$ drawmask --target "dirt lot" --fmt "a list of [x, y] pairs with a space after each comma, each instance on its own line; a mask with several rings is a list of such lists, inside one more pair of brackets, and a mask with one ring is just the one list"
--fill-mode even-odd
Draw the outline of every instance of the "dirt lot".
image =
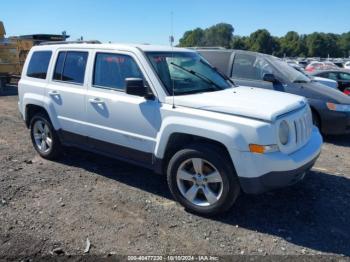
[[325, 254], [350, 255], [350, 137], [327, 138], [323, 151], [313, 170], [303, 181], [295, 186], [257, 196], [241, 195], [230, 213], [213, 219], [199, 217], [185, 212], [182, 207], [175, 203], [169, 193], [165, 178], [141, 168], [74, 149], [69, 149], [64, 157], [55, 162], [47, 161], [38, 157], [31, 145], [29, 134], [17, 112], [17, 96], [2, 96], [0, 100], [0, 258], [23, 257], [48, 255], [55, 249], [66, 254], [79, 255], [84, 253], [87, 237], [91, 243], [90, 254], [106, 256], [110, 254], [148, 255], [161, 254], [211, 254], [215, 255], [234, 254], [278, 255]]

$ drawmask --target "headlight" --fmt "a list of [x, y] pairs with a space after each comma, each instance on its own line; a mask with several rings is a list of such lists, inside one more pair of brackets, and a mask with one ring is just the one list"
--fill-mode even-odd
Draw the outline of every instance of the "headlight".
[[284, 120], [280, 123], [279, 128], [279, 139], [281, 144], [283, 145], [287, 145], [289, 141], [290, 131], [288, 123]]
[[344, 112], [350, 112], [350, 105], [338, 104], [336, 104], [328, 102], [329, 103], [326, 103], [328, 109], [333, 111]]

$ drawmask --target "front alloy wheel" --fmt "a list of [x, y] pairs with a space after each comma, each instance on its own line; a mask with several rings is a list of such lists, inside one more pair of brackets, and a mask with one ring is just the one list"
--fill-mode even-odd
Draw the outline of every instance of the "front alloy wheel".
[[228, 210], [233, 204], [238, 196], [240, 189], [238, 178], [233, 167], [230, 159], [222, 148], [214, 145], [198, 143], [191, 145], [186, 148], [179, 151], [169, 160], [167, 171], [167, 179], [170, 190], [175, 199], [188, 210], [195, 213], [203, 215], [211, 215]]
[[182, 195], [189, 201], [194, 205], [203, 206], [209, 206], [215, 204], [220, 198], [222, 194], [223, 190], [223, 180], [219, 172], [213, 164], [201, 158], [191, 158], [184, 161], [180, 166], [177, 173], [177, 185]]

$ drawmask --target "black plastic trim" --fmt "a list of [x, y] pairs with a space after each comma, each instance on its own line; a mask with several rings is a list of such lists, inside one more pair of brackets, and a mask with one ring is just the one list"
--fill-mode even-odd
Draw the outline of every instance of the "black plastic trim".
[[62, 144], [66, 146], [76, 147], [81, 149], [102, 155], [119, 160], [123, 161], [150, 169], [157, 173], [161, 173], [162, 168], [162, 159], [155, 158], [154, 154], [140, 151], [135, 149], [130, 148], [118, 145], [88, 137], [77, 134], [59, 129], [58, 134]]
[[278, 171], [270, 172], [261, 176], [252, 178], [243, 177], [239, 177], [241, 187], [245, 193], [250, 194], [258, 194], [274, 189], [278, 188], [292, 185], [298, 182], [303, 179], [305, 175], [312, 167], [316, 161], [319, 156], [318, 154], [317, 156], [306, 164], [294, 170], [284, 171]]

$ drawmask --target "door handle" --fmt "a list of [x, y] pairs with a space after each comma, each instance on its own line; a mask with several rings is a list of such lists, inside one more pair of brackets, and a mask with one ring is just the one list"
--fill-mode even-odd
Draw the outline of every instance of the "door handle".
[[90, 101], [89, 102], [93, 104], [104, 104], [104, 101], [99, 98], [92, 98], [88, 100]]
[[59, 95], [59, 92], [55, 90], [51, 91], [49, 91], [48, 94], [52, 96], [56, 96]]

